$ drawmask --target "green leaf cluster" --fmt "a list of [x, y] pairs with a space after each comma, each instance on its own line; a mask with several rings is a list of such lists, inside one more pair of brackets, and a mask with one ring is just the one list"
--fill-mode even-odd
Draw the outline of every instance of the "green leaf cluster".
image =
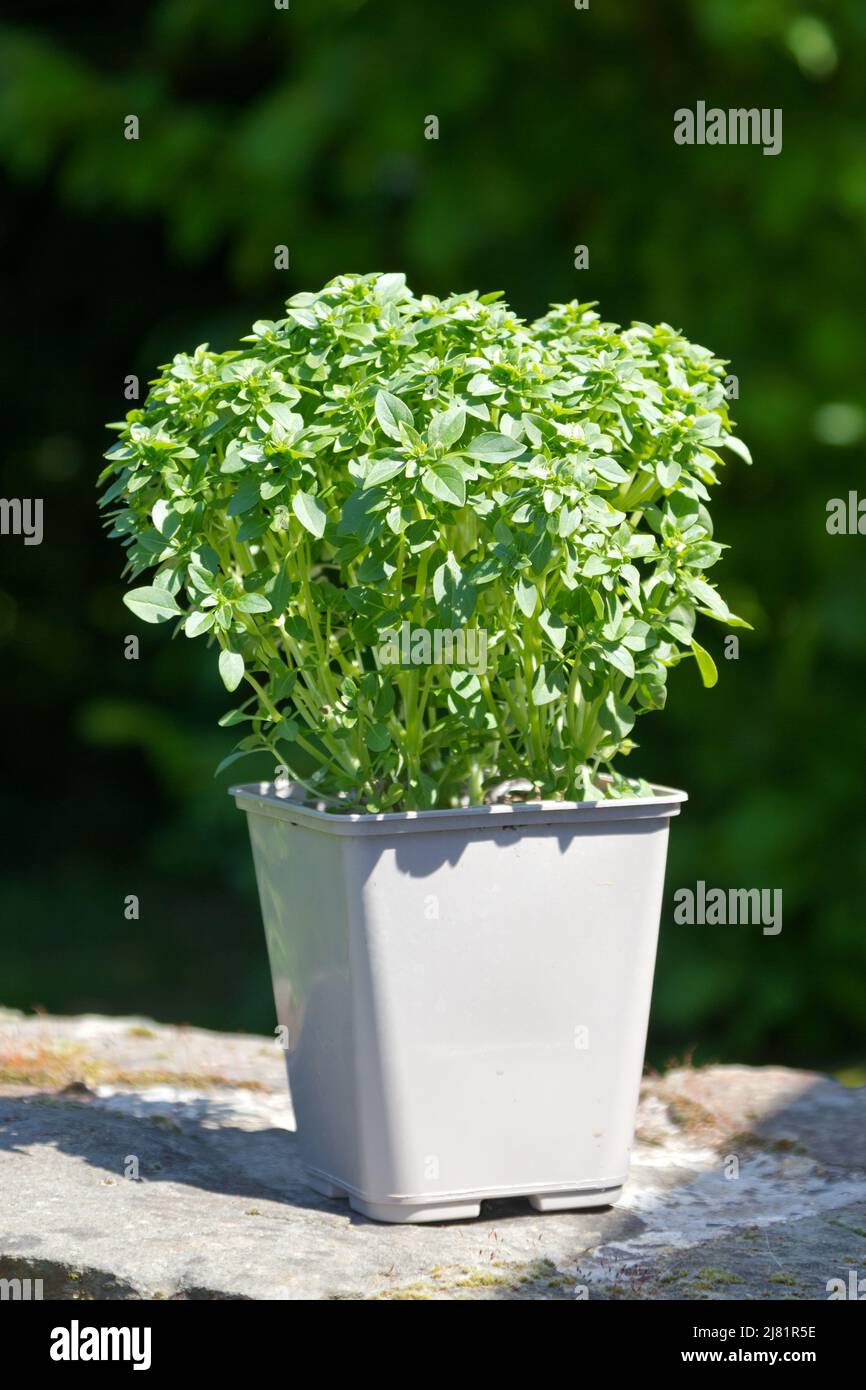
[[[143, 406], [128, 413], [101, 478], [112, 533], [127, 549], [128, 607], [147, 623], [175, 622], [176, 630], [214, 645], [223, 683], [247, 696], [222, 722], [246, 729], [230, 760], [264, 748], [315, 790], [353, 808], [406, 810], [478, 803], [502, 780], [527, 778], [542, 797], [572, 799], [646, 791], [610, 764], [631, 752], [637, 716], [665, 705], [668, 670], [691, 657], [705, 685], [717, 680], [713, 659], [693, 637], [698, 614], [742, 627], [706, 575], [722, 554], [707, 507], [726, 449], [749, 461], [745, 446], [733, 436], [723, 387], [724, 363], [668, 326], [605, 324], [590, 304], [560, 304], [530, 327], [496, 295], [414, 296], [400, 274], [340, 275], [319, 292], [296, 294], [279, 321], [259, 320], [237, 350], [180, 354], [160, 372]], [[416, 630], [481, 628], [487, 636], [486, 668], [382, 663], [383, 640], [406, 623]]]

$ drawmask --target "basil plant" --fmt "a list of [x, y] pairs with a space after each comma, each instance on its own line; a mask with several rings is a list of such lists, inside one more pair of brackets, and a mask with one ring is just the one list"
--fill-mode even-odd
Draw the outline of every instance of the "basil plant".
[[718, 678], [712, 658], [693, 637], [697, 614], [742, 627], [706, 576], [721, 554], [706, 505], [726, 448], [749, 458], [730, 430], [722, 362], [666, 325], [617, 328], [584, 303], [558, 305], [529, 327], [495, 295], [414, 296], [400, 274], [341, 275], [319, 292], [296, 294], [279, 321], [259, 320], [236, 350], [181, 353], [157, 377], [143, 406], [128, 413], [101, 478], [112, 533], [127, 547], [126, 573], [137, 583], [124, 597], [133, 614], [211, 645], [224, 686], [241, 700], [221, 721], [244, 734], [221, 766], [262, 749], [312, 793], [346, 810], [416, 810], [482, 803], [503, 794], [570, 800], [646, 794], [650, 788], [613, 764], [631, 752], [636, 717], [665, 704], [668, 670], [689, 658], [707, 686]]

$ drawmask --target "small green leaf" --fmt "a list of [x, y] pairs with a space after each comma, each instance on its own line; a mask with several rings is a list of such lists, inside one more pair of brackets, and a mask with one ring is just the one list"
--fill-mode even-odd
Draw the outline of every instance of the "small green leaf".
[[518, 576], [515, 586], [515, 598], [518, 606], [527, 618], [531, 618], [535, 611], [538, 599], [538, 592], [536, 586], [522, 576]]
[[317, 498], [303, 491], [295, 492], [292, 503], [294, 513], [303, 526], [316, 538], [320, 539], [324, 533], [327, 520], [327, 515]]
[[751, 453], [745, 443], [732, 435], [728, 434], [723, 438], [723, 447], [728, 449], [742, 459], [747, 465], [751, 465], [753, 461]]
[[715, 662], [708, 652], [694, 640], [691, 640], [691, 647], [696, 659], [704, 687], [710, 688], [716, 685], [718, 680], [718, 672]]
[[272, 611], [277, 615], [284, 613], [293, 592], [293, 586], [287, 566], [283, 566], [278, 573], [268, 580], [265, 586], [265, 593], [269, 600]]
[[234, 608], [242, 613], [251, 614], [258, 614], [270, 612], [272, 606], [270, 602], [263, 594], [252, 592], [243, 595], [233, 603]]
[[537, 669], [532, 683], [531, 698], [533, 706], [542, 706], [548, 704], [567, 693], [568, 682], [564, 669], [560, 666], [551, 667], [543, 662]]
[[227, 511], [229, 517], [240, 515], [249, 510], [260, 502], [259, 482], [253, 478], [242, 482], [229, 501]]
[[414, 427], [414, 418], [412, 412], [400, 398], [384, 390], [379, 390], [376, 395], [374, 406], [376, 417], [384, 433], [390, 438], [396, 441], [401, 442], [400, 424]]
[[194, 638], [210, 630], [214, 623], [214, 612], [207, 612], [195, 611], [188, 616], [184, 624], [185, 635], [189, 638]]
[[244, 713], [241, 709], [231, 709], [217, 721], [220, 727], [232, 727], [251, 720], [252, 716]]
[[242, 655], [224, 648], [220, 653], [218, 665], [220, 674], [226, 689], [231, 692], [237, 688], [243, 678], [245, 670], [245, 664]]
[[459, 439], [464, 431], [466, 420], [465, 408], [461, 404], [457, 403], [446, 410], [433, 416], [428, 427], [428, 440], [432, 446], [445, 450], [451, 448]]
[[626, 738], [634, 726], [635, 716], [631, 708], [611, 692], [607, 693], [598, 715], [598, 723], [605, 732], [620, 742]]
[[546, 609], [541, 614], [539, 618], [540, 625], [557, 651], [561, 651], [567, 638], [567, 627], [561, 616]]
[[470, 380], [466, 388], [471, 395], [477, 396], [498, 395], [501, 389], [486, 373], [478, 372]]
[[218, 765], [214, 773], [214, 778], [218, 777], [221, 773], [234, 763], [240, 759], [262, 751], [261, 749], [243, 749], [234, 751], [225, 757]]
[[169, 539], [177, 529], [179, 522], [179, 517], [166, 500], [158, 500], [152, 510], [152, 518], [155, 528], [164, 538]]
[[365, 490], [389, 481], [399, 474], [405, 471], [406, 465], [406, 460], [381, 460], [373, 463], [372, 467], [364, 479], [363, 486]]
[[435, 570], [432, 583], [433, 595], [440, 617], [450, 626], [458, 626], [467, 622], [472, 615], [476, 600], [476, 587], [464, 574], [453, 553], [449, 552], [446, 561]]
[[281, 432], [280, 441], [283, 448], [295, 441], [304, 428], [304, 419], [287, 404], [281, 402], [269, 404], [266, 408], [266, 412], [276, 423]]
[[578, 770], [575, 786], [575, 795], [577, 800], [595, 802], [604, 800], [604, 792], [593, 782], [590, 768], [584, 765]]
[[479, 435], [462, 451], [469, 457], [482, 462], [495, 463], [504, 463], [524, 452], [525, 445], [501, 433], [490, 432]]
[[669, 489], [674, 487], [681, 474], [681, 467], [679, 463], [675, 461], [660, 461], [656, 463], [656, 476], [661, 486], [665, 489]]
[[605, 661], [632, 680], [635, 675], [635, 666], [633, 657], [630, 650], [624, 645], [616, 645], [612, 644], [603, 648]]
[[443, 462], [432, 465], [423, 473], [422, 482], [427, 491], [438, 499], [459, 507], [465, 506], [466, 490], [465, 480], [454, 466]]
[[712, 611], [720, 620], [724, 620], [728, 615], [728, 607], [716, 589], [707, 582], [696, 575], [687, 575], [686, 582], [688, 589], [701, 604]]
[[241, 450], [245, 441], [241, 439], [233, 439], [228, 444], [223, 462], [220, 469], [221, 473], [227, 475], [244, 471], [248, 466], [248, 461], [241, 456]]
[[166, 621], [180, 614], [180, 610], [174, 597], [168, 590], [154, 586], [144, 586], [127, 592], [123, 597], [123, 602], [136, 616], [149, 623], [156, 624]]
[[621, 484], [629, 481], [629, 474], [614, 459], [604, 456], [600, 456], [592, 459], [592, 466], [596, 473], [615, 484]]
[[388, 748], [391, 742], [391, 737], [385, 725], [378, 723], [374, 723], [369, 725], [366, 731], [366, 744], [373, 752], [381, 752]]

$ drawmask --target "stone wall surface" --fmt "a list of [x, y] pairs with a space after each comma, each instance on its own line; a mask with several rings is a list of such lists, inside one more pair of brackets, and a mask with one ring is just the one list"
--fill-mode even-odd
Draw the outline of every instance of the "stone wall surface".
[[827, 1299], [829, 1281], [866, 1279], [866, 1088], [849, 1088], [822, 1075], [779, 1068], [683, 1067], [644, 1080], [630, 1183], [616, 1208], [539, 1215], [525, 1201], [487, 1202], [476, 1221], [428, 1226], [383, 1226], [313, 1193], [301, 1179], [282, 1053], [272, 1039], [165, 1026], [137, 1018], [27, 1016], [0, 1010], [0, 1279], [42, 1279], [45, 1298], [450, 1299]]

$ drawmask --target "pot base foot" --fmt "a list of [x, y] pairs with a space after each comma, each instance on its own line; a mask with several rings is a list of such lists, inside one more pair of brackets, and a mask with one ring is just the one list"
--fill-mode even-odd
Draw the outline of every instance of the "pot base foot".
[[530, 1195], [528, 1200], [533, 1208], [540, 1212], [551, 1212], [574, 1209], [605, 1207], [614, 1204], [622, 1194], [622, 1186], [591, 1190], [583, 1189], [568, 1190]]
[[345, 1189], [332, 1182], [327, 1178], [308, 1171], [304, 1175], [304, 1180], [306, 1184], [322, 1195], [333, 1200], [345, 1199], [348, 1195]]
[[478, 1218], [480, 1212], [480, 1201], [429, 1203], [417, 1205], [369, 1202], [350, 1194], [349, 1204], [353, 1211], [375, 1220], [390, 1223], [412, 1224], [462, 1220]]

